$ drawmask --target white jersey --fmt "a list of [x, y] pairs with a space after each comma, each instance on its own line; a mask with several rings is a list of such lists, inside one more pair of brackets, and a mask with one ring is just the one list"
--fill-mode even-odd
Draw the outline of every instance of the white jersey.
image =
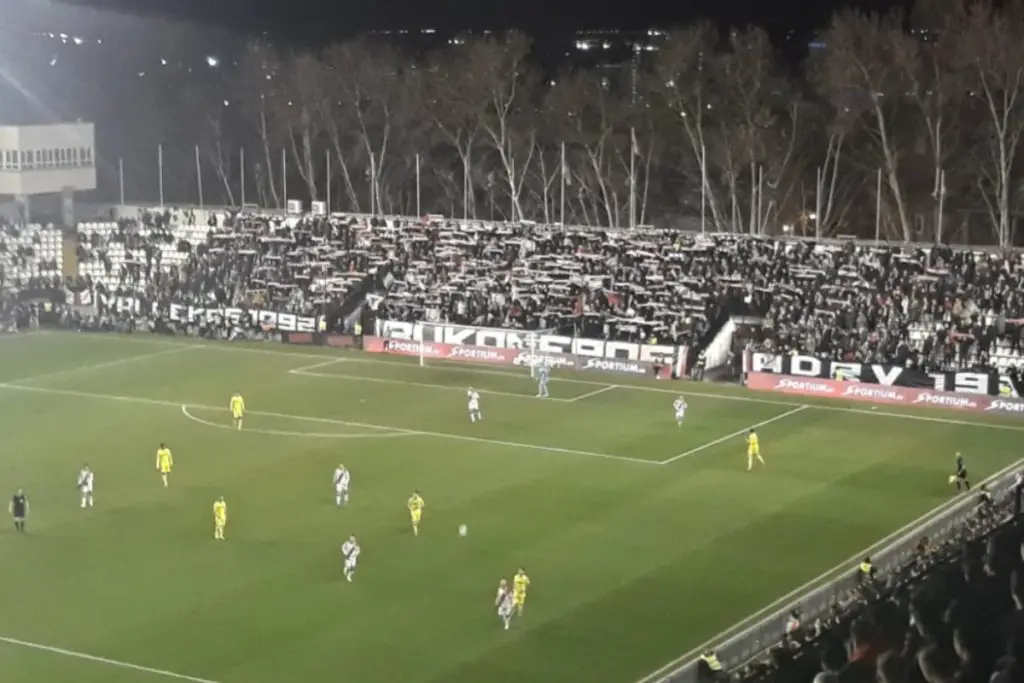
[[90, 469], [86, 468], [81, 470], [78, 476], [78, 487], [82, 493], [92, 493], [94, 484], [94, 474]]
[[347, 469], [337, 468], [334, 473], [333, 481], [337, 491], [348, 491], [350, 480], [350, 474]]
[[479, 403], [480, 397], [478, 392], [474, 391], [467, 392], [468, 402], [468, 407], [469, 411], [479, 411]]
[[345, 559], [345, 565], [348, 567], [354, 567], [357, 563], [358, 558], [361, 551], [358, 543], [351, 541], [347, 541], [341, 546], [341, 551]]
[[677, 417], [681, 417], [685, 416], [687, 405], [685, 401], [681, 399], [677, 399], [673, 404], [674, 412]]
[[498, 615], [502, 617], [506, 617], [511, 615], [513, 611], [513, 593], [511, 589], [507, 587], [499, 587], [496, 598], [497, 610]]

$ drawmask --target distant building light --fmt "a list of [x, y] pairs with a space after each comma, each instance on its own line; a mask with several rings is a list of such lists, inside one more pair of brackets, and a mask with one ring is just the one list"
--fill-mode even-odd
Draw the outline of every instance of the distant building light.
[[430, 35], [436, 33], [435, 29], [429, 28], [431, 29], [424, 29], [423, 28], [422, 33]]

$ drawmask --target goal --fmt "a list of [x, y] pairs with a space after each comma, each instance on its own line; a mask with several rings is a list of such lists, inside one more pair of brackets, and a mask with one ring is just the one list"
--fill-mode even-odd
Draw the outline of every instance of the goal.
[[499, 367], [520, 368], [528, 372], [534, 378], [540, 366], [557, 367], [561, 364], [571, 364], [570, 355], [541, 351], [540, 341], [546, 335], [558, 334], [556, 330], [549, 329], [527, 330], [515, 330], [449, 325], [442, 323], [424, 322], [415, 326], [416, 338], [420, 366], [437, 365], [468, 364]]

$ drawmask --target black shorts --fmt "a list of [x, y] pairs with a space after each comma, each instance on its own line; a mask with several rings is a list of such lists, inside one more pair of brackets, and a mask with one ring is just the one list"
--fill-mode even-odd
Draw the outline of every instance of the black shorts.
[[24, 521], [25, 520], [25, 516], [24, 514], [14, 513], [13, 516], [14, 521], [19, 523]]
[[961, 469], [956, 472], [956, 477], [962, 480], [966, 480], [968, 477], [968, 473], [966, 469]]

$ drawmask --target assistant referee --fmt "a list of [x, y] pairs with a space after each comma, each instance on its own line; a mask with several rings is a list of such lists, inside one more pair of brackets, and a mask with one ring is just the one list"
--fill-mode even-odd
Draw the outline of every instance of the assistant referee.
[[15, 529], [20, 532], [24, 532], [26, 520], [29, 510], [29, 505], [26, 497], [22, 489], [18, 489], [12, 497], [9, 507], [9, 511], [13, 518]]

